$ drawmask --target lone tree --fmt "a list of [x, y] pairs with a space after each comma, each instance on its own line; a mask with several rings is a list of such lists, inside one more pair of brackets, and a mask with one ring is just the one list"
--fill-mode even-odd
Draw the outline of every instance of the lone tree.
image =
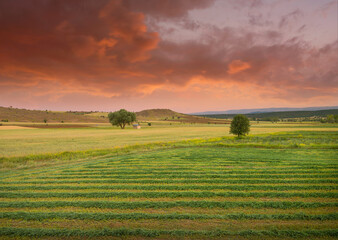
[[122, 130], [123, 129], [124, 129], [126, 124], [130, 125], [132, 122], [136, 121], [136, 117], [135, 113], [126, 111], [125, 109], [120, 109], [120, 110], [115, 112], [111, 112], [108, 114], [109, 122], [113, 125], [120, 126]]
[[236, 115], [233, 119], [231, 123], [230, 129], [230, 133], [237, 135], [239, 137], [243, 135], [245, 135], [249, 133], [250, 129], [250, 125], [249, 120], [246, 116], [242, 115]]

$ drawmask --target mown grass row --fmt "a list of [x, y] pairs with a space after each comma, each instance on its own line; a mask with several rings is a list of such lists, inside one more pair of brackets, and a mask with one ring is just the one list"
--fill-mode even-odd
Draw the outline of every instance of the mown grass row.
[[62, 184], [66, 183], [71, 184], [102, 183], [122, 183], [130, 184], [128, 183], [141, 184], [172, 184], [176, 183], [191, 184], [197, 184], [201, 183], [210, 184], [302, 184], [306, 183], [311, 184], [327, 183], [338, 184], [338, 179], [290, 179], [292, 180], [284, 179], [238, 179], [234, 180], [228, 179], [224, 180], [224, 179], [168, 179], [141, 179], [137, 180], [123, 179], [116, 179], [94, 180], [57, 180], [53, 181], [40, 179], [39, 181], [12, 181], [0, 182], [0, 184], [4, 185], [17, 184]]
[[202, 208], [223, 208], [223, 209], [239, 207], [257, 208], [273, 208], [278, 209], [301, 208], [309, 208], [332, 207], [338, 207], [338, 202], [316, 202], [286, 201], [242, 201], [244, 202], [238, 201], [234, 202], [206, 201], [202, 200], [200, 201], [159, 201], [155, 202], [149, 201], [132, 202], [124, 201], [126, 202], [118, 201], [114, 202], [110, 201], [36, 201], [32, 202], [24, 201], [18, 201], [8, 202], [4, 201], [0, 202], [0, 208], [37, 208], [44, 207], [48, 208], [63, 207], [71, 207], [94, 208], [121, 209], [153, 208], [170, 208], [179, 207]]
[[245, 170], [227, 170], [225, 169], [217, 171], [205, 169], [197, 170], [198, 169], [184, 170], [172, 170], [168, 171], [167, 169], [162, 171], [158, 170], [138, 170], [136, 173], [135, 170], [131, 171], [120, 170], [114, 169], [86, 170], [82, 169], [70, 171], [63, 171], [57, 174], [61, 176], [86, 175], [147, 175], [151, 174], [156, 175], [165, 175], [186, 174], [191, 174], [196, 175], [200, 174], [231, 175], [248, 175], [248, 174], [252, 175], [283, 174], [318, 174], [337, 174], [337, 172], [332, 170], [324, 170], [326, 171], [318, 170], [296, 170], [292, 171], [288, 170], [268, 170], [270, 169], [265, 170], [251, 169]]
[[[280, 165], [266, 166], [264, 170], [257, 167], [246, 167], [236, 168], [239, 166], [231, 166], [231, 168], [226, 168], [230, 166], [222, 163], [215, 164], [214, 161], [212, 165], [200, 165], [192, 164], [188, 167], [184, 167], [181, 165], [177, 165], [173, 166], [166, 164], [165, 168], [154, 165], [149, 166], [145, 169], [146, 168], [139, 168], [132, 165], [119, 165], [114, 168], [98, 168], [94, 169], [86, 168], [66, 169], [62, 169], [62, 173], [85, 173], [83, 174], [94, 172], [111, 173], [109, 172], [124, 173], [132, 173], [137, 174], [138, 172], [143, 173], [143, 172], [148, 173], [156, 172], [161, 173], [162, 171], [171, 173], [183, 171], [188, 173], [192, 171], [199, 172], [221, 172], [238, 173], [236, 172], [244, 173], [253, 172], [264, 173], [268, 172], [275, 173], [318, 173], [330, 171], [335, 172], [337, 168], [338, 164], [334, 166], [328, 166], [325, 164], [317, 164], [314, 169], [314, 166], [307, 168], [295, 165]], [[134, 170], [137, 169], [137, 172]]]
[[258, 179], [289, 179], [289, 178], [293, 179], [297, 178], [304, 179], [314, 179], [337, 178], [338, 176], [337, 174], [304, 174], [300, 175], [294, 174], [282, 174], [278, 175], [260, 174], [262, 175], [254, 174], [255, 175], [248, 174], [242, 175], [238, 174], [230, 175], [226, 174], [222, 175], [210, 174], [206, 173], [202, 174], [189, 174], [184, 173], [180, 174], [170, 174], [165, 175], [157, 174], [133, 175], [121, 175], [117, 174], [113, 175], [114, 174], [108, 175], [110, 174], [100, 175], [85, 175], [63, 176], [57, 176], [59, 175], [51, 176], [46, 176], [30, 177], [22, 178], [22, 180], [34, 178], [35, 179], [154, 179], [179, 179], [183, 178], [188, 179]]
[[[164, 168], [162, 167], [156, 167], [156, 164], [146, 164], [148, 165], [132, 163], [134, 165], [117, 165], [119, 164], [113, 165], [103, 165], [83, 166], [84, 173], [86, 169], [93, 171], [99, 171], [104, 170], [109, 172], [118, 169], [126, 171], [131, 171], [135, 170], [139, 171], [158, 171]], [[234, 166], [238, 166], [239, 162], [232, 163], [224, 162], [220, 163], [214, 162], [209, 163], [211, 164], [200, 164], [197, 163], [186, 166], [183, 161], [173, 166], [172, 165], [164, 164], [166, 166], [165, 169], [168, 169], [172, 172], [187, 171], [188, 169], [192, 170], [192, 169], [196, 170], [201, 169], [208, 171], [218, 169], [225, 169]], [[310, 163], [304, 164], [306, 163], [300, 164], [272, 163], [269, 167], [269, 165], [266, 166], [267, 172], [272, 166], [276, 169], [282, 169], [293, 170], [306, 169], [314, 171], [322, 170], [326, 170], [335, 171], [338, 166], [337, 164], [316, 164]], [[252, 171], [254, 171], [258, 168], [252, 163], [247, 163], [242, 165], [242, 169], [252, 168]], [[180, 167], [185, 166], [187, 167]]]
[[0, 191], [7, 191], [30, 190], [180, 190], [184, 191], [189, 190], [221, 190], [244, 191], [260, 190], [267, 191], [283, 191], [298, 190], [302, 191], [307, 190], [338, 190], [338, 186], [330, 185], [88, 185], [51, 185], [47, 186], [33, 185], [22, 185], [20, 186], [0, 186]]
[[110, 197], [129, 198], [164, 198], [162, 197], [171, 198], [202, 198], [225, 197], [255, 197], [260, 198], [264, 197], [273, 198], [290, 198], [294, 197], [309, 198], [338, 198], [338, 193], [332, 192], [205, 192], [195, 192], [191, 191], [189, 192], [151, 192], [146, 192], [89, 192], [84, 193], [78, 192], [37, 192], [33, 193], [29, 192], [0, 192], [0, 197], [3, 198], [71, 198], [106, 198]]
[[236, 232], [224, 230], [213, 230], [209, 231], [205, 230], [161, 230], [139, 229], [126, 229], [128, 228], [110, 229], [107, 228], [103, 229], [88, 230], [76, 229], [57, 229], [35, 228], [26, 228], [4, 227], [0, 229], [0, 235], [5, 236], [16, 236], [39, 237], [53, 236], [54, 237], [68, 237], [72, 236], [85, 237], [112, 236], [120, 237], [123, 236], [157, 237], [163, 235], [180, 237], [201, 235], [213, 237], [222, 236], [259, 236], [282, 237], [338, 237], [338, 230], [276, 230], [278, 229], [270, 230], [245, 230]]
[[138, 213], [87, 213], [65, 212], [0, 212], [0, 218], [5, 219], [9, 219], [36, 220], [40, 221], [48, 219], [64, 219], [73, 220], [77, 219], [82, 220], [113, 220], [111, 219], [120, 220], [129, 220], [152, 219], [164, 220], [167, 219], [177, 219], [175, 220], [184, 219], [192, 220], [205, 219], [221, 219], [242, 220], [246, 219], [259, 220], [267, 220], [271, 219], [278, 220], [318, 220], [322, 221], [327, 220], [338, 220], [338, 214], [336, 213], [314, 215], [312, 214], [297, 213], [295, 214], [245, 214], [241, 213], [233, 214], [219, 215], [197, 214], [180, 214], [176, 213], [168, 214], [160, 214]]

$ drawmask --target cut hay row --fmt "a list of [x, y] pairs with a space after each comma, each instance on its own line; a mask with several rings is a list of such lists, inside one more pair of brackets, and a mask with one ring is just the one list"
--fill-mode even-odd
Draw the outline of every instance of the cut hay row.
[[125, 209], [152, 208], [168, 208], [179, 207], [202, 208], [223, 208], [223, 209], [239, 207], [260, 208], [274, 208], [278, 209], [299, 208], [308, 208], [331, 207], [338, 207], [338, 202], [313, 202], [279, 201], [268, 201], [270, 202], [262, 201], [250, 201], [230, 202], [208, 201], [146, 201], [134, 202], [122, 201], [118, 202], [106, 201], [38, 201], [34, 202], [22, 201], [23, 202], [17, 201], [10, 202], [2, 201], [0, 204], [0, 208], [28, 208], [26, 207], [35, 208], [44, 207], [48, 208], [65, 207], [73, 206], [71, 207], [94, 208]]
[[336, 213], [315, 215], [311, 214], [298, 213], [294, 214], [245, 214], [241, 213], [235, 214], [218, 215], [198, 214], [180, 214], [176, 213], [170, 214], [158, 214], [136, 213], [79, 213], [71, 212], [73, 213], [61, 212], [48, 212], [50, 213], [42, 212], [2, 212], [0, 214], [0, 218], [13, 219], [34, 220], [55, 219], [53, 218], [66, 219], [79, 219], [83, 220], [87, 219], [96, 220], [124, 219], [191, 219], [191, 220], [198, 219], [269, 219], [292, 220], [338, 220], [338, 214]]
[[309, 198], [338, 198], [338, 193], [332, 192], [309, 192], [305, 193], [301, 192], [291, 192], [293, 193], [285, 192], [192, 192], [194, 191], [186, 192], [146, 192], [92, 192], [88, 193], [64, 192], [40, 192], [36, 193], [24, 192], [0, 192], [0, 198], [14, 198], [18, 199], [23, 198], [75, 198], [79, 197], [84, 198], [107, 198], [111, 197], [126, 198], [190, 198], [202, 198], [225, 197], [255, 197], [260, 198], [264, 197], [271, 198], [290, 198], [294, 197]]
[[7, 228], [0, 228], [0, 235], [7, 236], [17, 236], [40, 237], [52, 236], [53, 237], [67, 237], [71, 236], [86, 237], [111, 236], [121, 237], [122, 236], [158, 237], [162, 235], [181, 237], [188, 236], [202, 235], [211, 237], [222, 236], [258, 236], [281, 237], [320, 237], [324, 236], [333, 237], [338, 237], [338, 230], [266, 230], [246, 230], [234, 232], [235, 231], [219, 230], [214, 230], [210, 231], [202, 230], [162, 230], [140, 229], [129, 229], [125, 228], [115, 229], [97, 229], [93, 230], [71, 229], [57, 229], [35, 228], [17, 228], [13, 227]]
[[184, 174], [206, 174], [204, 173], [213, 174], [248, 174], [252, 175], [259, 174], [290, 174], [288, 173], [297, 174], [325, 174], [329, 173], [334, 174], [338, 173], [332, 169], [304, 170], [297, 170], [289, 171], [291, 170], [282, 169], [276, 170], [275, 168], [262, 170], [250, 168], [245, 170], [241, 169], [224, 169], [216, 171], [207, 169], [202, 170], [192, 169], [182, 170], [174, 168], [170, 169], [169, 167], [165, 169], [154, 169], [156, 170], [149, 169], [145, 170], [141, 169], [136, 172], [135, 170], [131, 171], [122, 170], [114, 169], [98, 169], [92, 170], [88, 169], [68, 170], [64, 170], [57, 174], [60, 175], [99, 175], [103, 174], [107, 175], [124, 174], [130, 175], [128, 174], [136, 175], [141, 174], [162, 174], [160, 175], [170, 174], [168, 175], [174, 174], [177, 172]]
[[116, 213], [131, 214], [135, 213], [156, 214], [175, 214], [214, 215], [245, 214], [249, 215], [253, 214], [272, 215], [276, 215], [280, 214], [285, 215], [303, 214], [312, 216], [316, 215], [337, 214], [337, 207], [330, 207], [306, 208], [289, 208], [285, 209], [267, 208], [244, 208], [240, 207], [234, 208], [193, 208], [187, 207], [183, 208], [179, 207], [167, 208], [162, 209], [160, 208], [151, 208], [129, 209], [122, 209], [114, 210], [107, 208], [87, 208], [68, 206], [70, 207], [64, 207], [48, 208], [44, 207], [30, 208], [31, 207], [23, 208], [1, 208], [1, 212], [22, 212], [35, 213], [33, 212], [42, 213], [64, 212], [75, 213]]
[[136, 213], [87, 213], [65, 212], [2, 212], [0, 215], [0, 219], [13, 219], [32, 220], [36, 220], [40, 221], [48, 219], [66, 219], [73, 220], [77, 219], [84, 220], [111, 220], [113, 219], [124, 220], [155, 219], [188, 219], [192, 220], [199, 219], [229, 219], [234, 220], [249, 219], [260, 220], [258, 219], [267, 220], [271, 219], [286, 220], [322, 220], [320, 221], [329, 220], [338, 220], [338, 214], [336, 213], [315, 215], [313, 214], [295, 213], [297, 214], [245, 214], [241, 213], [233, 214], [220, 215], [198, 214], [180, 214], [176, 213], [168, 214], [158, 214]]
[[116, 179], [94, 180], [53, 180], [55, 181], [49, 180], [45, 181], [41, 179], [34, 181], [24, 181], [26, 180], [18, 181], [12, 181], [0, 182], [0, 184], [6, 185], [17, 184], [65, 184], [63, 183], [71, 184], [102, 183], [118, 183], [122, 184], [126, 183], [143, 184], [172, 184], [176, 183], [193, 184], [197, 183], [214, 184], [260, 184], [302, 184], [306, 183], [311, 184], [327, 183], [338, 184], [338, 180], [334, 179], [299, 179], [295, 180], [273, 179], [238, 179], [234, 180], [212, 179], [167, 179], [148, 179], [142, 180]]
[[[174, 174], [168, 175], [170, 174], [164, 175], [159, 174], [131, 175], [110, 174], [100, 175], [84, 175], [62, 176], [57, 175], [51, 176], [41, 176], [33, 178], [35, 179], [161, 179], [165, 180], [168, 179], [180, 179], [184, 178], [187, 179], [241, 179], [245, 180], [248, 179], [299, 179], [316, 179], [318, 178], [322, 179], [337, 178], [338, 175], [334, 174], [304, 174], [300, 175], [300, 174], [272, 175], [265, 174], [257, 175], [253, 175], [249, 174], [243, 175], [236, 174], [232, 175], [224, 174], [225, 175], [206, 174], [208, 173], [202, 174], [187, 174]], [[25, 179], [31, 179], [30, 177]]]
[[88, 185], [80, 185], [50, 185], [46, 186], [36, 185], [4, 186], [0, 186], [0, 191], [4, 191], [37, 190], [47, 190], [45, 191], [54, 190], [144, 190], [142, 191], [151, 190], [180, 190], [184, 191], [193, 190], [222, 190], [245, 191], [252, 191], [256, 190], [269, 191], [286, 191], [297, 190], [301, 191], [308, 190], [338, 190], [338, 186], [330, 185], [265, 185]]

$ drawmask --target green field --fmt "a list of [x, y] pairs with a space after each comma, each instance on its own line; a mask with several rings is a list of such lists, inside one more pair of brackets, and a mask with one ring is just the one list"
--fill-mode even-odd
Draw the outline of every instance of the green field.
[[[137, 130], [130, 128], [123, 130], [116, 127], [107, 126], [103, 126], [84, 128], [57, 128], [43, 129], [39, 128], [35, 129], [11, 129], [7, 130], [0, 127], [0, 157], [24, 156], [34, 154], [53, 153], [57, 153], [65, 151], [79, 151], [99, 149], [107, 149], [119, 146], [157, 142], [177, 141], [187, 139], [208, 138], [225, 136], [229, 136], [229, 125], [211, 124], [174, 124], [172, 125], [160, 123], [156, 123], [151, 127], [145, 126], [141, 129]], [[259, 124], [253, 124], [251, 128], [251, 134], [256, 134], [269, 133], [283, 131], [312, 130], [333, 131], [338, 130], [337, 125], [329, 124], [326, 125], [318, 123], [290, 124], [280, 124], [263, 123]]]
[[[109, 239], [112, 235], [126, 239], [186, 239], [336, 239], [338, 235], [338, 201], [338, 171], [338, 132], [334, 125], [279, 125], [254, 125], [252, 131], [260, 134], [238, 139], [227, 135], [228, 130], [223, 126], [198, 126], [145, 128], [141, 131], [109, 129], [44, 129], [16, 130], [4, 136], [22, 146], [21, 154], [29, 152], [29, 141], [45, 134], [45, 148], [38, 153], [58, 150], [52, 145], [63, 140], [78, 131], [75, 143], [85, 138], [92, 138], [94, 142], [116, 136], [100, 146], [106, 148], [105, 143], [120, 143], [117, 139], [125, 139], [125, 144], [140, 143], [135, 146], [105, 150], [98, 154], [94, 151], [89, 151], [87, 157], [73, 158], [53, 165], [22, 169], [18, 165], [25, 157], [12, 158], [13, 152], [6, 155], [5, 161], [16, 160], [17, 164], [2, 171], [2, 178], [0, 186], [1, 202], [1, 224], [0, 233], [3, 239], [29, 239], [34, 238], [49, 239], [84, 239], [84, 237], [95, 239]], [[193, 140], [182, 141], [189, 138], [196, 138]], [[64, 136], [68, 130], [70, 135]]]

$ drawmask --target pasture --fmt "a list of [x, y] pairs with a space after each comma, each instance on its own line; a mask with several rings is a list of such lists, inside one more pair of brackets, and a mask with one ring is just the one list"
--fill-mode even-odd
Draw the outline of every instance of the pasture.
[[[228, 135], [228, 128], [222, 125], [172, 126], [163, 125], [135, 130], [122, 130], [104, 127], [76, 129], [13, 129], [0, 131], [2, 144], [13, 150], [2, 149], [3, 162], [16, 160], [16, 164], [3, 168], [0, 189], [1, 226], [0, 233], [3, 239], [29, 239], [33, 238], [50, 239], [108, 239], [113, 236], [125, 239], [336, 239], [338, 235], [337, 171], [338, 161], [338, 133], [336, 125], [290, 124], [260, 124], [252, 126], [252, 135], [239, 139]], [[26, 169], [20, 168], [20, 161], [24, 164], [25, 155], [35, 153], [45, 156], [49, 152], [66, 151], [79, 150], [92, 149], [86, 156], [76, 155], [57, 164], [35, 165], [26, 165]], [[28, 144], [34, 140], [40, 141], [37, 145]], [[92, 144], [102, 140], [101, 146]]]
[[[129, 127], [124, 130], [114, 127], [109, 124], [93, 125], [88, 125], [91, 127], [81, 128], [36, 128], [32, 129], [31, 126], [26, 129], [5, 129], [6, 125], [0, 127], [0, 157], [14, 157], [41, 154], [56, 153], [67, 151], [82, 151], [100, 149], [110, 149], [119, 146], [160, 142], [177, 141], [191, 139], [202, 139], [229, 136], [229, 125], [221, 124], [182, 124], [172, 123], [172, 124], [160, 122], [156, 122], [150, 127], [142, 123], [142, 129], [136, 130]], [[267, 123], [252, 123], [250, 135], [269, 133], [284, 131], [311, 130], [332, 131], [338, 130], [338, 126], [333, 124], [305, 123], [281, 123], [277, 124]]]

